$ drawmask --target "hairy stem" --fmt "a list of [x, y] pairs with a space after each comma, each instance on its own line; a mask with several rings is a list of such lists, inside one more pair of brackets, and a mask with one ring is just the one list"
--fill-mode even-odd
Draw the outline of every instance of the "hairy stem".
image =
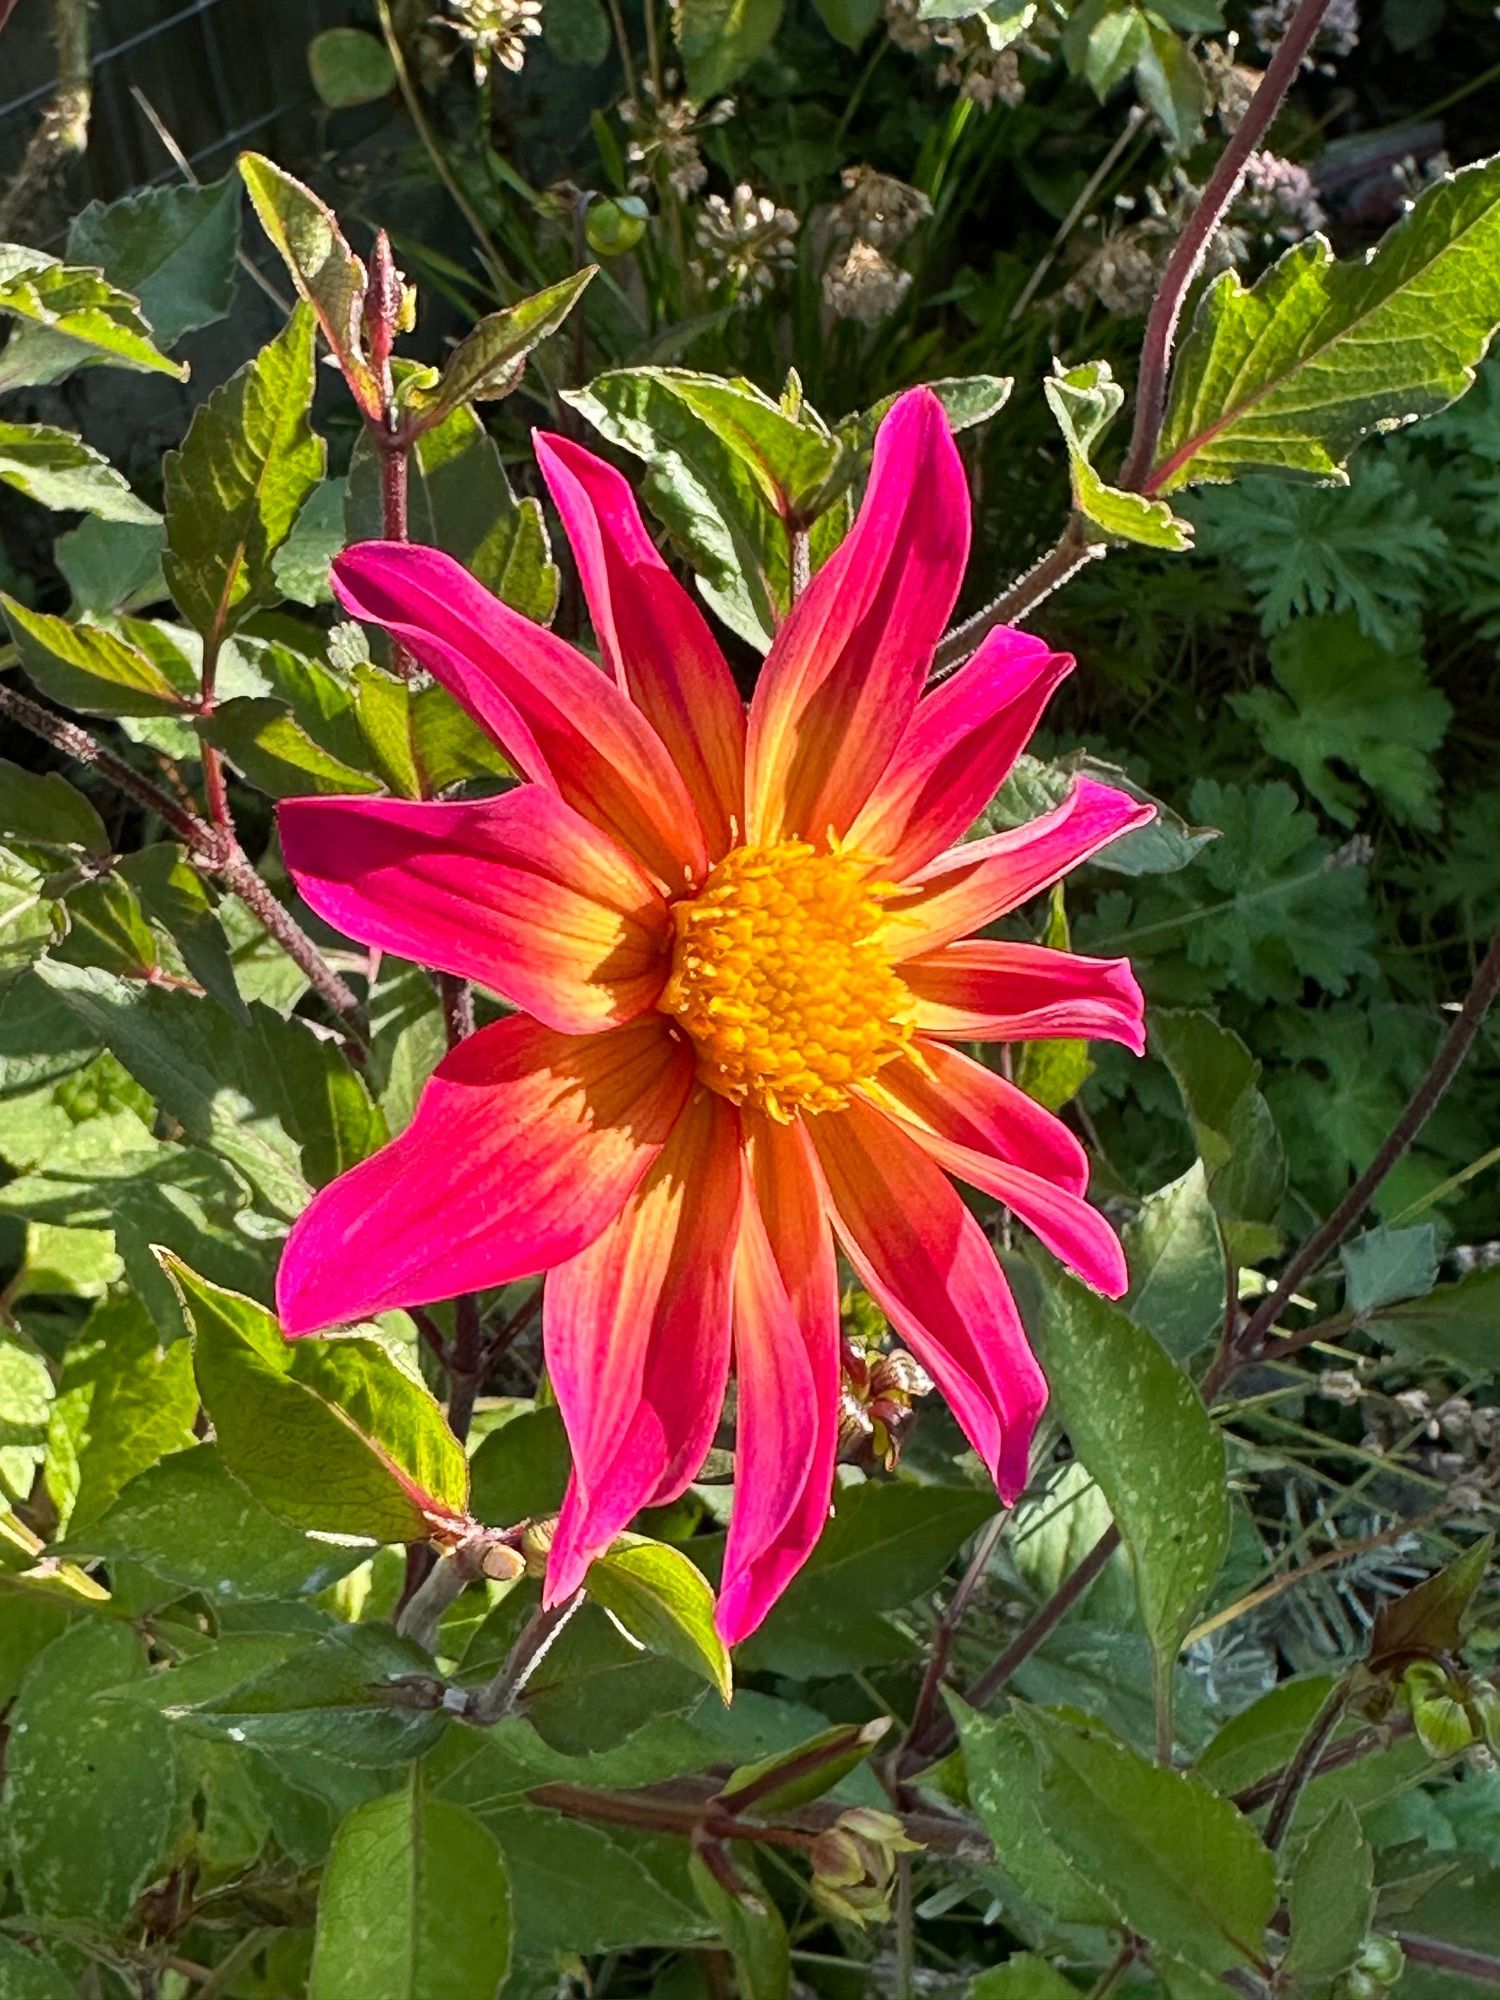
[[202, 872], [213, 876], [239, 896], [266, 930], [299, 966], [325, 1003], [352, 1028], [360, 1002], [261, 879], [228, 826], [211, 824], [106, 748], [83, 727], [0, 682], [0, 710], [65, 755], [98, 771], [109, 783], [157, 818], [185, 845]]
[[1149, 314], [1139, 362], [1132, 437], [1117, 483], [1128, 490], [1145, 490], [1163, 423], [1172, 350], [1185, 299], [1215, 234], [1240, 185], [1250, 159], [1266, 135], [1319, 30], [1331, 0], [1300, 0], [1237, 129], [1232, 135], [1169, 258]]
[[[1261, 144], [1318, 31], [1331, 0], [1301, 0], [1240, 123], [1221, 156], [1167, 264], [1149, 314], [1139, 360], [1132, 436], [1116, 484], [1129, 491], [1150, 491], [1149, 477], [1164, 419], [1173, 345], [1187, 294], [1242, 179], [1250, 157]], [[1072, 514], [1057, 544], [1004, 594], [948, 634], [935, 652], [934, 671], [940, 676], [960, 665], [992, 628], [1022, 619], [1091, 559], [1106, 552], [1104, 543], [1091, 540], [1087, 522]]]
[[531, 1676], [568, 1621], [584, 1601], [581, 1588], [561, 1603], [535, 1612], [521, 1632], [502, 1667], [488, 1684], [474, 1697], [469, 1710], [470, 1720], [482, 1726], [492, 1725], [508, 1714]]

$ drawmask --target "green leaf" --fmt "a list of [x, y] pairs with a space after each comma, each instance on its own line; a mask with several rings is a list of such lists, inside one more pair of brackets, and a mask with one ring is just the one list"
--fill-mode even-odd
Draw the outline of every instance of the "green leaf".
[[1102, 532], [1102, 538], [1136, 542], [1157, 548], [1180, 551], [1192, 545], [1192, 525], [1176, 517], [1166, 503], [1109, 486], [1093, 468], [1091, 452], [1123, 404], [1124, 391], [1114, 380], [1108, 362], [1098, 361], [1067, 369], [1054, 360], [1054, 375], [1043, 382], [1044, 395], [1062, 432], [1069, 457], [1074, 507]]
[[195, 1335], [194, 1362], [198, 1385], [226, 1465], [262, 1505], [299, 1527], [386, 1543], [420, 1541], [465, 1521], [468, 1495], [468, 1464], [435, 1399], [376, 1340], [360, 1337], [286, 1342], [271, 1315], [251, 1300], [203, 1281], [164, 1251], [162, 1262], [178, 1288]]
[[67, 918], [63, 905], [47, 896], [45, 877], [12, 851], [0, 846], [0, 994], [12, 976], [32, 965], [48, 948], [67, 934]]
[[1273, 469], [1312, 478], [1344, 479], [1343, 462], [1362, 436], [1442, 409], [1468, 389], [1500, 315], [1500, 160], [1470, 166], [1428, 190], [1366, 260], [1335, 262], [1325, 239], [1315, 235], [1290, 249], [1248, 291], [1232, 270], [1208, 286], [1174, 369], [1167, 414], [1148, 491], [1159, 496], [1196, 481], [1231, 479], [1247, 471]]
[[219, 747], [249, 784], [275, 798], [322, 794], [370, 793], [382, 789], [380, 779], [347, 764], [312, 738], [283, 701], [269, 697], [239, 697], [225, 702], [197, 723], [199, 736]]
[[1296, 1752], [1335, 1684], [1334, 1675], [1301, 1676], [1277, 1684], [1223, 1724], [1199, 1756], [1193, 1769], [1219, 1792], [1234, 1794], [1282, 1769]]
[[1196, 1161], [1184, 1176], [1147, 1196], [1123, 1233], [1132, 1285], [1122, 1307], [1137, 1326], [1149, 1332], [1178, 1363], [1197, 1353], [1214, 1335], [1223, 1321], [1226, 1296], [1225, 1248], [1217, 1216], [1209, 1196], [1203, 1161]]
[[90, 517], [54, 541], [53, 555], [73, 594], [72, 612], [74, 616], [123, 614], [165, 598], [166, 591], [160, 568], [165, 526], [158, 518], [149, 526], [100, 521]]
[[1209, 99], [1202, 71], [1190, 47], [1159, 20], [1146, 15], [1145, 36], [1135, 60], [1135, 78], [1140, 97], [1161, 127], [1171, 151], [1180, 154], [1190, 151], [1200, 137]]
[[52, 1959], [39, 1952], [27, 1949], [14, 1939], [0, 1935], [0, 1990], [8, 2000], [75, 2000], [76, 1989]]
[[1453, 715], [1449, 701], [1428, 682], [1419, 650], [1412, 639], [1391, 651], [1360, 634], [1350, 613], [1317, 618], [1298, 618], [1271, 645], [1272, 670], [1283, 694], [1262, 688], [1230, 697], [1230, 707], [1252, 726], [1268, 753], [1294, 765], [1310, 793], [1336, 821], [1352, 826], [1368, 807], [1359, 787], [1334, 772], [1332, 759], [1356, 773], [1363, 786], [1384, 801], [1397, 819], [1431, 830], [1439, 824], [1439, 774], [1432, 760]]
[[781, 19], [783, 0], [685, 0], [674, 12], [674, 27], [689, 96], [699, 101], [718, 95], [740, 76], [770, 45]]
[[704, 1908], [713, 1921], [732, 1964], [740, 2000], [786, 2000], [790, 1986], [790, 1949], [785, 1923], [756, 1876], [753, 1883], [742, 1875], [744, 1892], [736, 1895], [709, 1867], [696, 1850], [689, 1859], [692, 1883]]
[[1275, 1239], [1248, 1237], [1244, 1225], [1268, 1225], [1278, 1210], [1286, 1184], [1286, 1160], [1270, 1111], [1258, 1088], [1260, 1066], [1239, 1038], [1204, 1013], [1182, 1010], [1153, 1015], [1150, 1030], [1153, 1046], [1168, 1066], [1179, 1089], [1204, 1171], [1209, 1198], [1224, 1228], [1233, 1255], [1237, 1244], [1258, 1240], [1267, 1255]]
[[347, 481], [341, 477], [322, 479], [304, 502], [290, 533], [272, 560], [272, 573], [280, 595], [310, 607], [331, 602], [330, 564], [346, 543], [344, 520]]
[[136, 296], [160, 346], [171, 347], [185, 334], [224, 318], [230, 311], [234, 292], [236, 255], [239, 245], [240, 189], [232, 174], [210, 184], [146, 187], [107, 206], [96, 201], [82, 210], [71, 226], [67, 249], [69, 264], [100, 267], [111, 282]]
[[1346, 1281], [1345, 1303], [1350, 1311], [1362, 1317], [1391, 1304], [1429, 1294], [1436, 1282], [1440, 1261], [1436, 1226], [1429, 1223], [1400, 1228], [1379, 1228], [1366, 1232], [1343, 1246], [1339, 1254]]
[[1263, 1935], [1277, 1902], [1274, 1861], [1248, 1820], [1194, 1776], [1154, 1764], [1101, 1731], [1028, 1706], [1018, 1718], [1042, 1757], [1038, 1811], [1048, 1835], [1071, 1864], [1132, 1930], [1206, 1972], [1217, 1973], [1245, 1964], [1265, 1966]]
[[981, 1715], [955, 1697], [948, 1698], [958, 1730], [969, 1799], [994, 1843], [999, 1863], [1028, 1900], [1058, 1921], [1069, 1925], [1112, 1926], [1115, 1914], [1113, 1904], [1086, 1882], [1050, 1835], [1042, 1817], [1041, 1760], [1037, 1744], [1013, 1716], [998, 1720]]
[[697, 1902], [688, 1876], [686, 1843], [625, 1828], [606, 1828], [564, 1818], [550, 1811], [520, 1806], [486, 1815], [486, 1823], [500, 1844], [510, 1879], [518, 1954], [550, 1963], [555, 1953], [595, 1954], [650, 1944], [696, 1943], [714, 1932]]
[[210, 644], [218, 641], [254, 608], [277, 594], [271, 562], [324, 470], [325, 448], [307, 421], [313, 393], [314, 327], [312, 311], [299, 305], [283, 331], [198, 407], [181, 448], [167, 455], [164, 465], [167, 548], [162, 565], [179, 610]]
[[251, 1030], [255, 1024], [237, 985], [227, 937], [201, 874], [187, 863], [175, 842], [157, 842], [122, 858], [118, 872], [135, 891], [147, 916], [165, 930], [177, 947], [189, 972], [239, 1027]]
[[[1094, 1070], [1086, 1041], [1079, 1039], [1050, 1038], [1023, 1043], [1016, 1071], [1016, 1083], [1032, 1098], [1049, 1110], [1060, 1110], [1076, 1096]], [[1062, 884], [1056, 884], [1051, 891], [1048, 920], [1038, 941], [1049, 948], [1067, 950], [1071, 941]]]
[[510, 1891], [500, 1847], [482, 1823], [460, 1807], [425, 1794], [420, 1767], [414, 1767], [401, 1788], [357, 1808], [339, 1827], [321, 1884], [309, 2000], [490, 2000], [507, 1977], [512, 1947]]
[[0, 606], [27, 671], [43, 693], [62, 706], [98, 716], [153, 715], [183, 711], [187, 705], [181, 693], [143, 652], [102, 628], [31, 610], [0, 592]]
[[550, 53], [562, 63], [597, 68], [608, 58], [612, 44], [610, 24], [600, 0], [556, 0], [546, 9], [543, 19], [543, 40]]
[[99, 1691], [147, 1674], [145, 1644], [127, 1624], [85, 1620], [64, 1632], [34, 1660], [10, 1715], [3, 1807], [8, 1846], [22, 1905], [33, 1918], [76, 1919], [108, 1934], [123, 1928], [141, 1891], [163, 1865], [177, 1811], [170, 1735], [159, 1715], [96, 1702]]
[[1224, 1447], [1191, 1383], [1153, 1338], [1126, 1319], [1124, 1312], [1061, 1274], [1049, 1285], [1041, 1357], [1060, 1414], [1078, 1455], [1103, 1490], [1133, 1561], [1143, 1622], [1155, 1656], [1160, 1699], [1166, 1699], [1177, 1648], [1219, 1571], [1228, 1543]]
[[859, 49], [881, 16], [880, 0], [814, 0], [816, 11], [830, 34], [847, 48]]
[[83, 1528], [106, 1512], [129, 1481], [170, 1453], [192, 1446], [198, 1400], [188, 1344], [182, 1340], [163, 1348], [152, 1320], [135, 1297], [124, 1293], [100, 1302], [66, 1351], [48, 1424], [46, 1484], [63, 1530]]
[[834, 1514], [809, 1559], [761, 1627], [736, 1650], [742, 1672], [770, 1671], [798, 1679], [845, 1673], [851, 1668], [913, 1657], [913, 1642], [884, 1615], [936, 1587], [958, 1549], [996, 1509], [993, 1493], [899, 1482], [846, 1485], [836, 1488]]
[[1281, 1966], [1284, 1974], [1299, 1982], [1326, 1979], [1346, 1970], [1358, 1956], [1371, 1924], [1374, 1906], [1373, 1856], [1353, 1808], [1344, 1800], [1313, 1829], [1296, 1860], [1287, 1892], [1291, 1942]]
[[93, 805], [73, 784], [56, 772], [39, 773], [0, 759], [0, 835], [65, 850], [77, 848], [96, 858], [110, 854], [111, 846], [105, 827]]
[[554, 1405], [521, 1410], [487, 1435], [475, 1450], [471, 1465], [472, 1488], [471, 1507], [476, 1517], [489, 1526], [505, 1527], [530, 1517], [555, 1514], [561, 1505], [572, 1461], [559, 1412]]
[[1419, 1362], [1442, 1362], [1480, 1380], [1493, 1380], [1500, 1369], [1500, 1346], [1493, 1334], [1500, 1310], [1500, 1267], [1475, 1269], [1453, 1284], [1439, 1286], [1421, 1298], [1376, 1309], [1367, 1325], [1372, 1338]]
[[22, 1335], [0, 1326], [0, 1497], [25, 1502], [30, 1494], [34, 1477], [44, 1453], [53, 1387], [50, 1371], [42, 1354]]
[[980, 1974], [969, 1984], [966, 2000], [1077, 2000], [1078, 1989], [1069, 1983], [1049, 1962], [1030, 1953], [1021, 1953], [1007, 1960], [1004, 1965]]
[[586, 266], [574, 275], [510, 307], [480, 319], [449, 356], [433, 389], [413, 388], [408, 404], [424, 424], [439, 421], [454, 409], [475, 399], [505, 397], [519, 384], [529, 352], [561, 327], [596, 273], [596, 266]]
[[52, 510], [81, 510], [101, 519], [147, 525], [159, 519], [152, 508], [136, 498], [123, 476], [100, 454], [73, 433], [48, 425], [0, 422], [0, 481]]
[[309, 1180], [319, 1184], [364, 1158], [384, 1141], [384, 1126], [363, 1085], [337, 1047], [259, 1002], [251, 1003], [249, 1031], [189, 994], [121, 979], [98, 969], [48, 961], [38, 973], [161, 1106], [181, 1124], [188, 1138], [241, 1171], [273, 1213], [292, 1219], [306, 1204]]
[[[497, 445], [471, 407], [461, 404], [420, 435], [409, 459], [409, 522], [411, 538], [443, 549], [516, 610], [542, 624], [550, 620], [556, 604], [559, 572], [553, 566], [539, 504], [533, 500], [516, 501]], [[344, 528], [349, 542], [379, 537], [383, 533], [378, 461], [366, 435], [360, 435], [351, 457]]]
[[642, 1645], [703, 1675], [727, 1704], [732, 1694], [732, 1671], [728, 1650], [714, 1628], [715, 1595], [707, 1581], [683, 1551], [633, 1534], [617, 1537], [608, 1552], [591, 1565], [585, 1582], [588, 1593]]
[[185, 1703], [174, 1718], [194, 1733], [245, 1743], [259, 1750], [331, 1759], [356, 1767], [386, 1770], [429, 1750], [447, 1725], [434, 1700], [422, 1707], [405, 1698], [413, 1680], [435, 1690], [430, 1659], [415, 1643], [376, 1623], [332, 1624], [311, 1640], [232, 1686]]
[[330, 109], [339, 109], [380, 101], [396, 86], [396, 71], [390, 54], [380, 38], [360, 28], [334, 27], [315, 35], [307, 46], [308, 69], [318, 98]]
[[343, 236], [333, 212], [312, 191], [262, 155], [246, 151], [239, 156], [238, 168], [261, 224], [286, 265], [301, 298], [313, 308], [321, 332], [364, 412], [377, 416], [381, 408], [381, 389], [363, 356], [361, 328], [366, 284], [366, 270]]
[[225, 1468], [216, 1446], [206, 1443], [168, 1456], [129, 1483], [105, 1513], [49, 1552], [61, 1556], [135, 1562], [169, 1582], [205, 1594], [216, 1604], [309, 1597], [326, 1589], [367, 1557], [367, 1547], [339, 1547], [310, 1539], [259, 1505]]
[[[938, 398], [953, 429], [958, 432], [990, 419], [1007, 403], [1014, 385], [1013, 378], [981, 374], [932, 380], [922, 384]], [[839, 439], [862, 458], [870, 452], [880, 423], [899, 398], [900, 391], [884, 397], [865, 410], [838, 423], [836, 429]]]
[[[24, 331], [45, 330], [49, 338], [42, 342], [15, 340], [0, 358], [0, 389], [55, 382], [75, 368], [88, 365], [114, 365], [144, 372], [162, 372], [185, 380], [189, 369], [161, 354], [135, 297], [107, 281], [98, 271], [73, 268], [40, 251], [13, 244], [0, 244], [0, 315], [20, 319]], [[36, 365], [29, 369], [24, 354], [30, 345]]]
[[809, 423], [800, 423], [747, 382], [723, 380], [680, 369], [644, 368], [609, 371], [566, 397], [613, 443], [644, 459], [649, 469], [642, 493], [697, 570], [706, 599], [734, 630], [764, 651], [789, 600], [791, 578], [786, 522], [789, 513], [812, 519], [821, 500], [837, 487], [843, 449], [836, 438]]

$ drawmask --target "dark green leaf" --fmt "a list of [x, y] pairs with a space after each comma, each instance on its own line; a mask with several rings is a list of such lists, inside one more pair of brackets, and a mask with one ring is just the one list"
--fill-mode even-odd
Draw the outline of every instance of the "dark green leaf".
[[1101, 1731], [1029, 1707], [1020, 1713], [1020, 1724], [1036, 1745], [1042, 1762], [1038, 1810], [1048, 1835], [1077, 1871], [1133, 1931], [1210, 1974], [1265, 1961], [1263, 1935], [1277, 1901], [1274, 1862], [1247, 1819], [1195, 1777], [1153, 1764]]
[[53, 1960], [40, 1952], [28, 1949], [14, 1939], [0, 1935], [0, 1990], [8, 2000], [75, 2000], [76, 1989]]
[[965, 2000], [1077, 2000], [1078, 1989], [1073, 1986], [1047, 1961], [1027, 1952], [1010, 1959], [1002, 1966], [980, 1974], [970, 1984]]
[[138, 1562], [156, 1576], [207, 1595], [216, 1604], [310, 1596], [329, 1587], [368, 1555], [365, 1547], [339, 1547], [309, 1539], [261, 1507], [225, 1469], [215, 1445], [205, 1443], [166, 1458], [132, 1481], [103, 1515], [56, 1550], [74, 1556]]
[[108, 1933], [124, 1926], [138, 1895], [165, 1860], [177, 1808], [171, 1746], [166, 1724], [149, 1710], [129, 1711], [94, 1700], [99, 1691], [147, 1674], [146, 1647], [129, 1625], [89, 1620], [67, 1630], [35, 1659], [10, 1714], [3, 1812], [16, 1883], [23, 1905], [34, 1918], [78, 1918]]
[[527, 1518], [555, 1513], [561, 1506], [571, 1462], [560, 1414], [555, 1405], [521, 1410], [487, 1435], [475, 1450], [471, 1465], [472, 1485], [471, 1506], [476, 1518], [490, 1526], [507, 1527]]
[[786, 2000], [790, 1982], [790, 1952], [786, 1927], [776, 1907], [764, 1891], [758, 1877], [741, 1876], [743, 1893], [732, 1892], [695, 1850], [690, 1859], [691, 1879], [700, 1901], [714, 1923], [733, 1966], [740, 2000]]
[[1156, 1658], [1159, 1687], [1165, 1699], [1180, 1641], [1218, 1573], [1228, 1542], [1224, 1447], [1192, 1385], [1152, 1337], [1079, 1283], [1060, 1274], [1048, 1287], [1042, 1362], [1058, 1408], [1078, 1455], [1103, 1490], [1134, 1564], [1141, 1615]]
[[609, 55], [612, 43], [609, 19], [599, 0], [556, 0], [543, 14], [543, 34], [546, 47], [564, 64], [598, 68]]
[[1493, 1379], [1500, 1368], [1500, 1346], [1494, 1335], [1500, 1308], [1500, 1267], [1474, 1269], [1454, 1284], [1438, 1287], [1422, 1298], [1376, 1310], [1368, 1326], [1373, 1338], [1420, 1362], [1438, 1360], [1479, 1379]]
[[101, 858], [111, 852], [110, 841], [97, 811], [80, 790], [56, 772], [37, 773], [5, 760], [0, 760], [0, 835], [46, 846], [81, 849], [87, 854]]
[[1366, 1232], [1343, 1246], [1339, 1254], [1346, 1281], [1345, 1303], [1350, 1311], [1362, 1317], [1395, 1302], [1422, 1297], [1431, 1291], [1438, 1276], [1439, 1256], [1436, 1225], [1419, 1224], [1402, 1228], [1379, 1228]]
[[100, 267], [111, 282], [136, 296], [160, 346], [172, 347], [183, 334], [226, 317], [232, 303], [239, 236], [240, 189], [233, 175], [204, 186], [176, 185], [143, 188], [107, 206], [96, 202], [80, 211], [67, 238], [70, 264]]
[[621, 1828], [606, 1828], [564, 1818], [551, 1812], [523, 1807], [488, 1815], [486, 1822], [501, 1845], [511, 1884], [518, 1954], [550, 1960], [554, 1953], [596, 1953], [649, 1944], [693, 1943], [713, 1934], [713, 1926], [698, 1905], [688, 1878], [686, 1843]]
[[721, 93], [767, 49], [779, 24], [784, 0], [685, 0], [673, 18], [689, 96], [700, 101]]
[[1298, 1982], [1326, 1979], [1347, 1969], [1354, 1961], [1370, 1928], [1374, 1905], [1373, 1856], [1352, 1806], [1343, 1801], [1314, 1828], [1297, 1857], [1289, 1885], [1290, 1944], [1283, 1963], [1284, 1972]]
[[313, 392], [314, 322], [310, 308], [297, 307], [283, 332], [199, 406], [181, 449], [167, 455], [164, 466], [167, 549], [163, 562], [165, 577], [182, 615], [213, 644], [257, 605], [275, 596], [272, 560], [324, 470], [325, 448], [307, 422]]
[[[1203, 1012], [1176, 1011], [1152, 1016], [1151, 1039], [1177, 1083], [1203, 1166], [1209, 1198], [1228, 1235], [1232, 1254], [1240, 1255], [1241, 1246], [1261, 1245], [1255, 1254], [1267, 1254], [1275, 1240], [1264, 1230], [1276, 1213], [1285, 1188], [1286, 1160], [1269, 1110], [1257, 1086], [1261, 1068], [1240, 1039]], [[1261, 1234], [1247, 1236], [1245, 1225], [1260, 1226]]]
[[767, 1670], [798, 1678], [849, 1672], [850, 1668], [911, 1657], [913, 1645], [883, 1613], [908, 1603], [936, 1586], [959, 1547], [996, 1509], [993, 1493], [900, 1482], [843, 1485], [835, 1491], [835, 1512], [809, 1560], [761, 1628], [736, 1650], [741, 1671]]
[[240, 697], [221, 704], [198, 724], [199, 734], [219, 747], [250, 784], [276, 798], [303, 796], [312, 793], [350, 794], [380, 791], [381, 780], [344, 762], [312, 738], [283, 702], [273, 697]]
[[1208, 1195], [1204, 1164], [1199, 1160], [1179, 1179], [1147, 1196], [1123, 1234], [1132, 1286], [1122, 1306], [1133, 1321], [1152, 1335], [1179, 1363], [1197, 1352], [1216, 1333], [1224, 1317], [1227, 1284], [1224, 1246], [1218, 1219]]
[[47, 1448], [47, 1486], [63, 1529], [81, 1530], [108, 1510], [126, 1484], [168, 1454], [192, 1446], [198, 1400], [186, 1341], [163, 1347], [151, 1319], [133, 1295], [121, 1294], [101, 1301], [66, 1351], [49, 1420]]
[[814, 0], [816, 11], [831, 35], [845, 46], [853, 50], [860, 47], [880, 17], [881, 11], [879, 0]]
[[395, 87], [396, 75], [392, 58], [381, 39], [360, 28], [334, 27], [314, 36], [307, 47], [308, 66], [314, 88], [322, 102], [333, 110], [379, 101]]
[[53, 557], [73, 592], [72, 614], [78, 618], [98, 613], [110, 616], [140, 608], [167, 596], [160, 569], [165, 525], [158, 519], [148, 526], [85, 519], [54, 542]]
[[1194, 1770], [1217, 1790], [1231, 1795], [1283, 1768], [1292, 1757], [1335, 1684], [1333, 1675], [1312, 1675], [1287, 1680], [1270, 1689], [1223, 1725], [1197, 1760]]

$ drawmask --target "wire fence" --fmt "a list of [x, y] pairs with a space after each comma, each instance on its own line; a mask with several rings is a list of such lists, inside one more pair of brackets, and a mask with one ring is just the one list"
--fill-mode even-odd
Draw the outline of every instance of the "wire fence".
[[[140, 187], [178, 178], [176, 168], [133, 92], [145, 97], [200, 179], [217, 178], [247, 142], [289, 160], [305, 159], [320, 145], [322, 116], [311, 86], [306, 63], [306, 43], [319, 29], [346, 21], [356, 12], [348, 0], [136, 0], [99, 0], [91, 9], [93, 103], [84, 175], [86, 197], [113, 200]], [[45, 0], [21, 0], [0, 39], [0, 186], [15, 171], [52, 94], [56, 64], [51, 38], [52, 10]]]

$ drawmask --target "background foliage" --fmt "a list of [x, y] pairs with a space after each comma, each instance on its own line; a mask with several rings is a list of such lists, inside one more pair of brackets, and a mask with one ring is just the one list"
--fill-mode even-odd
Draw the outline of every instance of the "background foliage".
[[[0, 772], [0, 1681], [4, 1736], [0, 1995], [260, 1999], [930, 1994], [1001, 2000], [1271, 1992], [1317, 2000], [1461, 2000], [1500, 1984], [1495, 1598], [1485, 1535], [1496, 1501], [1495, 1044], [1482, 1027], [1462, 1080], [1249, 1347], [1264, 1287], [1377, 1154], [1432, 1059], [1500, 918], [1496, 678], [1500, 374], [1481, 358], [1500, 311], [1500, 181], [1489, 167], [1500, 37], [1490, 12], [1433, 0], [1335, 7], [1225, 222], [1186, 320], [1162, 427], [1137, 463], [1123, 410], [1166, 261], [1292, 9], [1100, 0], [1051, 5], [685, 0], [672, 9], [375, 2], [312, 40], [322, 152], [83, 206], [65, 144], [28, 183], [0, 256], [5, 756]], [[961, 432], [978, 511], [972, 613], [1063, 539], [1067, 589], [1017, 608], [1083, 662], [986, 824], [1037, 812], [1081, 765], [1113, 767], [1165, 809], [1015, 930], [1135, 959], [1153, 1009], [1149, 1058], [1049, 1044], [1014, 1053], [1019, 1080], [1078, 1124], [1131, 1255], [1132, 1293], [1109, 1307], [994, 1224], [1054, 1388], [1030, 1490], [1006, 1520], [946, 1414], [882, 1361], [889, 1331], [851, 1286], [848, 1445], [835, 1518], [809, 1567], [731, 1664], [710, 1631], [733, 1433], [690, 1495], [595, 1565], [585, 1607], [538, 1652], [536, 1560], [567, 1466], [540, 1365], [534, 1286], [288, 1349], [265, 1309], [280, 1238], [308, 1193], [402, 1127], [463, 1003], [412, 966], [371, 963], [294, 906], [273, 845], [271, 801], [298, 792], [493, 790], [508, 774], [451, 702], [331, 612], [327, 561], [380, 528], [386, 395], [365, 302], [381, 227], [415, 291], [393, 375], [410, 454], [411, 522], [528, 614], [579, 634], [579, 599], [538, 500], [527, 428], [563, 425], [636, 475], [666, 547], [720, 615], [745, 687], [792, 587], [791, 520], [820, 561], [844, 530], [882, 400], [915, 380], [937, 381]]]

